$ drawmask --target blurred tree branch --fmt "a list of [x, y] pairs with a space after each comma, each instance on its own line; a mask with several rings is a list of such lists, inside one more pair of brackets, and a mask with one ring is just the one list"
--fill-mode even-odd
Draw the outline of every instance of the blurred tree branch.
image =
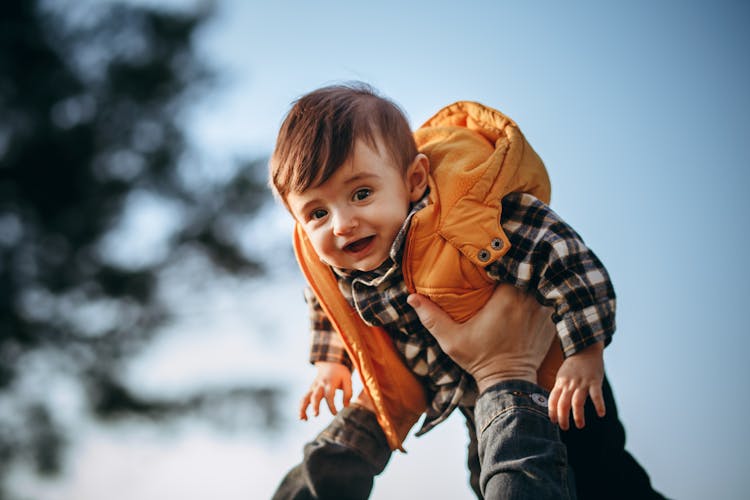
[[[212, 84], [212, 72], [195, 56], [194, 35], [211, 10], [180, 14], [129, 5], [99, 4], [84, 16], [73, 16], [35, 0], [10, 0], [0, 7], [0, 358], [0, 405], [16, 408], [16, 418], [0, 416], [0, 499], [5, 498], [3, 475], [12, 463], [31, 462], [40, 474], [57, 474], [66, 438], [48, 401], [19, 393], [19, 378], [28, 359], [44, 352], [84, 387], [93, 413], [104, 419], [143, 416], [158, 421], [190, 413], [226, 421], [226, 404], [238, 411], [243, 405], [261, 409], [254, 422], [269, 428], [276, 422], [277, 387], [237, 387], [197, 393], [181, 401], [142, 397], [119, 378], [125, 364], [152, 342], [172, 313], [158, 291], [164, 272], [187, 252], [199, 252], [212, 266], [207, 272], [257, 277], [263, 274], [263, 264], [245, 253], [227, 228], [234, 219], [252, 217], [267, 199], [260, 160], [241, 163], [229, 177], [195, 181], [184, 167], [189, 150], [180, 122], [185, 107]], [[138, 196], [146, 196], [172, 208], [173, 220], [167, 231], [162, 251], [145, 258], [123, 259], [129, 243], [118, 230]], [[28, 427], [21, 433], [16, 427], [19, 421]]]

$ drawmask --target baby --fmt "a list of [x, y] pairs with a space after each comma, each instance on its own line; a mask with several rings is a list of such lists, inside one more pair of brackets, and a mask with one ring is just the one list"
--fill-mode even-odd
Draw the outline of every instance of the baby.
[[540, 303], [551, 307], [560, 342], [552, 344], [546, 367], [530, 366], [527, 371], [539, 373], [538, 383], [549, 390], [549, 404], [544, 394], [529, 394], [532, 401], [547, 408], [551, 419], [567, 430], [571, 411], [577, 428], [585, 426], [583, 405], [590, 397], [600, 417], [605, 411], [602, 389], [604, 348], [614, 332], [615, 294], [605, 268], [574, 230], [547, 206], [550, 190], [545, 167], [513, 122], [498, 111], [472, 102], [458, 102], [441, 110], [413, 134], [400, 108], [362, 84], [325, 87], [301, 97], [283, 121], [271, 163], [271, 184], [295, 219], [295, 252], [309, 285], [305, 296], [310, 307], [313, 335], [311, 359], [318, 372], [300, 407], [300, 417], [305, 419], [310, 404], [316, 416], [324, 399], [335, 416], [334, 393], [342, 390], [344, 407], [351, 401], [351, 369], [358, 369], [365, 388], [358, 405], [373, 411], [391, 449], [400, 448], [405, 435], [423, 412], [427, 414], [418, 435], [428, 431], [459, 408], [473, 426], [473, 407], [478, 394], [473, 379], [444, 354], [406, 301], [411, 293], [426, 295], [458, 321], [465, 321], [484, 305], [498, 283], [509, 283], [534, 295]]

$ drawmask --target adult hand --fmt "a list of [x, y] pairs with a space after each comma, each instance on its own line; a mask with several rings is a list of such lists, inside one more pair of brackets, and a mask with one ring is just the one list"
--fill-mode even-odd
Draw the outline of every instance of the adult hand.
[[504, 380], [519, 379], [537, 383], [537, 371], [555, 339], [555, 330], [550, 318], [550, 309], [542, 306], [529, 294], [522, 292], [509, 284], [500, 284], [486, 304], [476, 315], [463, 323], [456, 323], [439, 307], [424, 296], [413, 294], [409, 296], [408, 303], [414, 308], [422, 323], [436, 339], [443, 350], [460, 366], [475, 378], [480, 393], [489, 387]]

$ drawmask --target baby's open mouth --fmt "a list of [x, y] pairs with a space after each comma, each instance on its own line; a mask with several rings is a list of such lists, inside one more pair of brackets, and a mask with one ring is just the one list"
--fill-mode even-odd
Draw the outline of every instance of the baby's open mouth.
[[354, 253], [356, 253], [366, 248], [374, 239], [374, 235], [360, 239], [348, 244], [344, 247], [344, 251]]

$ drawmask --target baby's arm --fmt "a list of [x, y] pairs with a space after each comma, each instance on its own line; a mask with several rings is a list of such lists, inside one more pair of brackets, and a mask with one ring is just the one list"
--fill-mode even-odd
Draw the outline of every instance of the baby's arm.
[[352, 389], [351, 372], [348, 367], [342, 364], [334, 362], [319, 361], [315, 363], [317, 374], [313, 382], [301, 402], [299, 415], [301, 420], [307, 420], [307, 408], [312, 405], [313, 412], [316, 418], [319, 414], [320, 401], [324, 398], [332, 415], [337, 415], [337, 409], [334, 402], [335, 392], [339, 390], [343, 391], [343, 406], [347, 407], [350, 402], [352, 394]]
[[583, 405], [590, 395], [599, 416], [605, 411], [601, 394], [603, 371], [602, 350], [610, 341], [615, 328], [615, 293], [605, 267], [574, 230], [546, 205], [530, 195], [515, 193], [503, 199], [502, 225], [511, 242], [511, 248], [503, 258], [487, 268], [488, 274], [499, 281], [508, 282], [521, 289], [532, 291], [541, 303], [555, 307], [552, 319], [556, 326], [566, 359], [560, 367], [550, 398], [550, 417], [567, 430], [571, 408], [577, 426], [584, 426]]
[[318, 417], [320, 403], [323, 398], [334, 416], [337, 412], [334, 402], [335, 390], [342, 390], [344, 395], [343, 405], [348, 407], [351, 397], [352, 388], [351, 381], [352, 365], [340, 336], [335, 331], [312, 291], [308, 286], [305, 291], [305, 299], [308, 305], [311, 323], [312, 337], [310, 357], [310, 362], [316, 366], [317, 374], [312, 384], [301, 401], [299, 412], [300, 419], [307, 420], [307, 408], [312, 404], [314, 415]]
[[603, 417], [606, 410], [602, 392], [603, 374], [604, 376], [603, 355], [604, 343], [600, 341], [565, 359], [558, 371], [555, 383], [549, 398], [549, 414], [551, 421], [559, 423], [560, 429], [567, 430], [569, 426], [569, 415], [572, 409], [575, 424], [578, 429], [585, 427], [584, 406], [587, 398], [590, 396], [599, 417]]

